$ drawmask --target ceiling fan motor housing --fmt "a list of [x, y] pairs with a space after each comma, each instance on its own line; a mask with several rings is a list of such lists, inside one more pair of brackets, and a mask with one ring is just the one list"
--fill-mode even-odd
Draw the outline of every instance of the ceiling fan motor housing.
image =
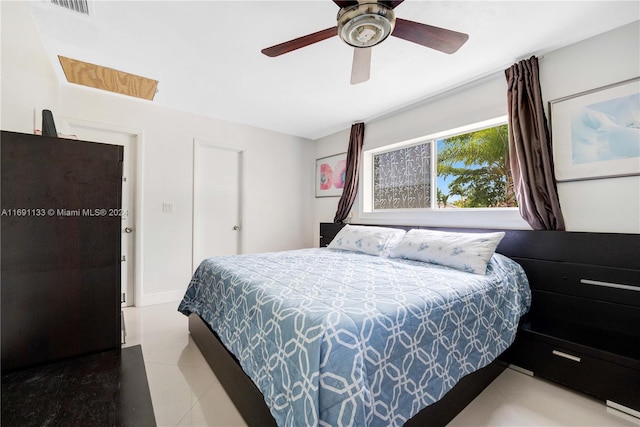
[[377, 45], [386, 39], [393, 31], [395, 24], [395, 15], [393, 9], [383, 4], [375, 3], [362, 3], [341, 9], [338, 14], [338, 34], [345, 43], [357, 48], [365, 48]]

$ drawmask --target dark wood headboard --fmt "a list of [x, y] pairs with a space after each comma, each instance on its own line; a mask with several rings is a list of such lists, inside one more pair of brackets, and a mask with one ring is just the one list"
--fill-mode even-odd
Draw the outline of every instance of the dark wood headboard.
[[[552, 261], [571, 262], [586, 264], [625, 268], [640, 269], [640, 234], [569, 232], [530, 230], [518, 230], [416, 226], [396, 225], [375, 225], [386, 227], [401, 228], [407, 230], [417, 228], [461, 232], [489, 232], [502, 231], [507, 234], [498, 247], [497, 252], [512, 258], [527, 258]], [[345, 224], [325, 223], [320, 223], [320, 247], [327, 246]], [[352, 224], [356, 225], [370, 225], [368, 224]]]
[[[540, 330], [551, 335], [572, 340], [640, 361], [640, 255], [640, 234], [597, 233], [523, 230], [510, 230], [397, 226], [383, 225], [381, 226], [408, 229], [417, 228], [464, 232], [479, 232], [502, 231], [506, 233], [496, 251], [520, 263], [527, 274], [532, 292], [532, 303], [530, 311], [522, 320], [528, 327]], [[326, 247], [344, 225], [329, 223], [320, 223], [320, 246]]]

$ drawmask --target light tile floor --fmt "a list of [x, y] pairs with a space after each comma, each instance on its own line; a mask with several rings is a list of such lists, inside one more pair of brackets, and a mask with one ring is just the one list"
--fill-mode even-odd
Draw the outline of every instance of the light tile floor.
[[[156, 418], [158, 426], [212, 426], [237, 427], [246, 425], [226, 394], [188, 333], [187, 318], [177, 312], [178, 302], [139, 308], [124, 308], [127, 336], [126, 346], [141, 344]], [[449, 427], [476, 426], [536, 426], [595, 426], [599, 427], [640, 426], [640, 419], [609, 409], [601, 402], [546, 381], [508, 369], [450, 423]]]

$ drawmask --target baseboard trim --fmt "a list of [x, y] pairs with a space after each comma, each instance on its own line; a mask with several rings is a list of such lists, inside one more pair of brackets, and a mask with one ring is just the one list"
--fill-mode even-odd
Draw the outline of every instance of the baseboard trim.
[[185, 290], [180, 290], [178, 291], [172, 291], [150, 294], [143, 295], [140, 297], [140, 301], [136, 302], [136, 306], [140, 307], [167, 303], [174, 302], [182, 300]]
[[608, 408], [612, 408], [618, 411], [620, 411], [631, 416], [635, 418], [634, 423], [638, 424], [640, 420], [640, 411], [635, 410], [631, 408], [625, 406], [609, 400], [606, 400], [606, 405]]

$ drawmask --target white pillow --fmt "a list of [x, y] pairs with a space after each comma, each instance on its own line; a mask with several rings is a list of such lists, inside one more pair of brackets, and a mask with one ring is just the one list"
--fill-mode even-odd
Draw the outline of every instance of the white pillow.
[[505, 234], [504, 232], [482, 233], [459, 233], [417, 229], [413, 229], [406, 233], [401, 242], [391, 250], [390, 257], [421, 261], [436, 264], [447, 266], [460, 270], [476, 274], [485, 275], [488, 263]]
[[345, 225], [334, 238], [328, 246], [328, 248], [345, 250], [365, 253], [373, 255], [384, 256], [388, 256], [390, 249], [399, 243], [407, 231], [400, 229], [371, 226], [365, 226]]

